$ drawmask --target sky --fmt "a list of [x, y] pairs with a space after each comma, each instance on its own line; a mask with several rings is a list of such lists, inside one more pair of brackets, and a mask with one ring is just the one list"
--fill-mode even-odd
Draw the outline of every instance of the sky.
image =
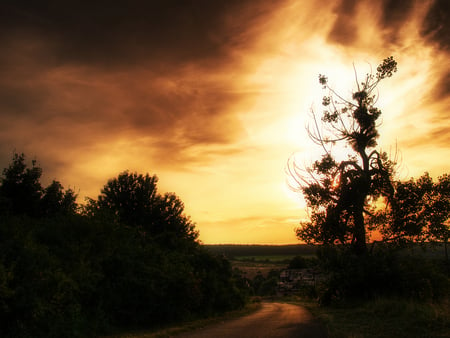
[[176, 193], [184, 203], [186, 212], [196, 224], [202, 242], [208, 244], [298, 244], [294, 230], [307, 215], [302, 196], [287, 187], [286, 164], [292, 156], [306, 166], [321, 156], [321, 150], [308, 137], [306, 127], [311, 120], [311, 111], [320, 112], [322, 92], [317, 75], [325, 73], [331, 86], [348, 98], [354, 86], [354, 69], [363, 77], [391, 54], [398, 63], [398, 73], [380, 83], [378, 106], [382, 111], [379, 147], [398, 158], [398, 179], [418, 177], [426, 171], [434, 177], [450, 172], [450, 41], [448, 1], [354, 0], [330, 1], [296, 0], [193, 0], [66, 1], [44, 0], [32, 3], [20, 1], [1, 1], [0, 10], [0, 166], [6, 168], [14, 152], [25, 153], [28, 160], [37, 159], [43, 170], [43, 183], [56, 179], [78, 193], [80, 204], [87, 197], [96, 198], [107, 181], [125, 170], [159, 176], [158, 191]]

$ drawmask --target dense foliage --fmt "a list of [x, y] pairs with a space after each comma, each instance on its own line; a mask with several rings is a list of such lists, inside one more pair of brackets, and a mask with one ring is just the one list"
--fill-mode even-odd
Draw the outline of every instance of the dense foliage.
[[[439, 245], [422, 248], [416, 245], [394, 251], [388, 244], [380, 244], [369, 254], [362, 256], [335, 246], [323, 246], [319, 251], [319, 260], [324, 279], [318, 286], [317, 291], [320, 303], [327, 305], [335, 302], [355, 299], [364, 300], [373, 299], [379, 297], [396, 297], [405, 299], [438, 302], [448, 302], [448, 296], [450, 289], [449, 276], [450, 270], [448, 270], [443, 255], [441, 255], [442, 249]], [[433, 255], [437, 251], [440, 255]]]
[[380, 230], [385, 241], [400, 243], [434, 241], [442, 242], [446, 245], [450, 236], [449, 220], [450, 218], [450, 177], [448, 174], [438, 177], [438, 181], [434, 182], [427, 172], [417, 180], [411, 179], [405, 182], [396, 182], [394, 193], [387, 208], [383, 210], [378, 210], [372, 219], [375, 224]]
[[23, 155], [14, 155], [11, 165], [3, 171], [0, 190], [0, 337], [48, 337], [93, 336], [123, 327], [150, 327], [221, 312], [243, 306], [246, 294], [239, 286], [245, 287], [234, 275], [230, 264], [226, 259], [211, 254], [198, 243], [194, 225], [184, 213], [183, 203], [173, 194], [158, 195], [156, 188], [156, 177], [125, 172], [107, 182], [97, 201], [92, 199], [85, 207], [77, 206], [72, 189], [65, 191], [60, 183], [55, 181], [48, 188], [42, 188], [40, 181], [42, 171], [34, 161], [29, 169]]

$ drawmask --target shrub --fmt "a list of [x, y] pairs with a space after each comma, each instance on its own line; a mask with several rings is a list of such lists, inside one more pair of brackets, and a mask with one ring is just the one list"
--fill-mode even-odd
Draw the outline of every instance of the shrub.
[[319, 254], [322, 265], [327, 276], [319, 291], [320, 303], [327, 304], [340, 299], [368, 299], [380, 296], [401, 296], [406, 298], [428, 300], [438, 300], [448, 293], [449, 287], [448, 279], [435, 261], [429, 259], [402, 255], [395, 251], [384, 249], [362, 256], [354, 255], [349, 251], [333, 248], [324, 248]]

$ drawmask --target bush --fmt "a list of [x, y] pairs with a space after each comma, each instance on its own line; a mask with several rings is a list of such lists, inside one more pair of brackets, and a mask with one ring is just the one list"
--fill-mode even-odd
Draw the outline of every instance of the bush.
[[271, 296], [276, 294], [278, 285], [280, 271], [273, 269], [269, 271], [267, 277], [263, 276], [260, 272], [255, 276], [251, 282], [251, 284], [253, 291], [256, 296]]
[[182, 246], [177, 250], [168, 249], [149, 239], [142, 240], [138, 229], [108, 223], [78, 215], [59, 217], [38, 220], [26, 217], [10, 217], [0, 222], [0, 336], [13, 337], [31, 336], [36, 337], [82, 337], [106, 332], [113, 327], [149, 327], [214, 314], [241, 307], [246, 303], [247, 291], [240, 287], [228, 261], [222, 257], [213, 256], [196, 243]]
[[369, 299], [381, 296], [401, 296], [406, 298], [428, 300], [437, 300], [446, 295], [449, 289], [448, 278], [434, 261], [429, 259], [400, 255], [396, 252], [387, 249], [379, 250], [373, 253], [362, 256], [353, 255], [350, 251], [327, 247], [320, 250], [319, 257], [327, 277], [320, 287], [319, 297], [322, 304], [329, 304], [340, 299]]
[[288, 269], [303, 269], [307, 268], [316, 267], [318, 263], [317, 259], [314, 257], [306, 257], [300, 255], [293, 257], [289, 262]]

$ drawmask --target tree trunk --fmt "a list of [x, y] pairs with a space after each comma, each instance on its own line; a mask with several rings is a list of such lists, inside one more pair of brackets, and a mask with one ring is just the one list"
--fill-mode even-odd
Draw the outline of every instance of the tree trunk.
[[355, 254], [360, 255], [364, 255], [367, 253], [366, 236], [365, 224], [364, 223], [363, 204], [358, 204], [355, 211], [354, 216], [354, 233], [353, 250]]
[[448, 238], [447, 237], [444, 241], [445, 255], [446, 259], [446, 263], [448, 271], [450, 272], [450, 263], [449, 259], [447, 246], [448, 242]]
[[354, 238], [353, 247], [354, 252], [358, 255], [365, 255], [367, 252], [366, 237], [366, 233], [364, 217], [364, 208], [370, 185], [368, 157], [364, 151], [360, 151], [360, 155], [362, 159], [363, 163], [363, 170], [359, 179], [355, 181], [354, 190], [355, 195], [354, 198], [354, 208], [353, 212], [354, 222], [354, 230], [353, 234]]

